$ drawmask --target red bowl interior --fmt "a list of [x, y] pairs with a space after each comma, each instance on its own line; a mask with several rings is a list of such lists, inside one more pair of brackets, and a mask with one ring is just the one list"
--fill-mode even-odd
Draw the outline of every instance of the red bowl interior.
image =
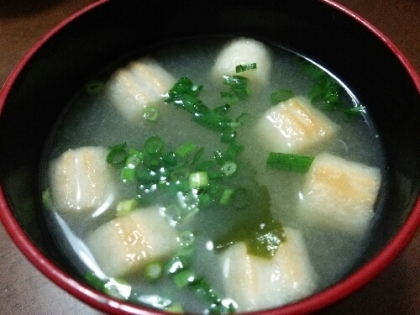
[[[218, 19], [214, 26], [206, 26], [206, 20], [183, 22], [180, 16], [172, 30], [168, 27], [161, 30], [161, 41], [176, 36], [206, 36], [212, 34], [262, 34], [315, 59], [335, 72], [357, 90], [369, 104], [380, 103], [372, 100], [382, 94], [381, 98], [401, 96], [406, 110], [404, 115], [395, 113], [395, 109], [372, 107], [371, 111], [380, 131], [385, 135], [385, 147], [389, 154], [391, 181], [389, 206], [378, 230], [379, 238], [372, 241], [372, 245], [353, 273], [337, 284], [305, 300], [276, 309], [259, 312], [257, 314], [293, 314], [313, 312], [333, 303], [357, 290], [380, 273], [400, 252], [408, 243], [420, 225], [420, 141], [418, 135], [409, 136], [413, 129], [419, 131], [420, 121], [420, 78], [403, 54], [387, 37], [361, 17], [330, 0], [325, 0], [308, 4], [303, 1], [285, 1], [281, 4], [273, 4], [268, 1], [260, 1], [257, 5], [246, 1], [240, 6], [236, 0], [228, 5], [218, 1], [210, 3], [203, 2], [203, 7], [208, 7], [209, 20]], [[160, 314], [161, 312], [147, 309], [110, 298], [84, 284], [71, 270], [63, 257], [53, 252], [54, 246], [45, 241], [43, 222], [35, 227], [28, 227], [19, 211], [21, 195], [16, 190], [27, 192], [35, 200], [34, 190], [41, 146], [62, 108], [52, 104], [66, 104], [78, 88], [77, 82], [81, 82], [109, 63], [144, 45], [151, 45], [154, 39], [139, 33], [140, 41], [134, 42], [123, 33], [132, 28], [131, 22], [125, 22], [125, 16], [136, 16], [132, 7], [142, 9], [142, 4], [136, 1], [116, 2], [101, 0], [68, 18], [52, 30], [30, 50], [17, 66], [7, 81], [0, 94], [0, 138], [7, 139], [1, 142], [1, 163], [0, 218], [6, 229], [18, 247], [33, 264], [52, 281], [82, 301], [110, 314]], [[17, 115], [34, 95], [44, 101], [41, 109], [31, 109], [24, 117]], [[29, 142], [31, 147], [27, 158], [16, 158], [21, 147]], [[46, 78], [57, 78], [48, 90], [38, 82]], [[159, 0], [147, 9], [152, 16], [158, 12]], [[393, 75], [393, 79], [385, 79], [383, 73], [384, 64]], [[20, 117], [23, 131], [14, 127], [16, 118]], [[230, 20], [225, 20], [231, 11], [240, 13]], [[74, 64], [81, 64], [85, 70], [72, 70]], [[274, 27], [279, 15], [284, 21], [282, 25]], [[352, 35], [344, 40], [339, 38], [349, 30]], [[65, 80], [59, 73], [70, 73]], [[359, 45], [367, 48], [348, 50]], [[308, 12], [298, 9], [306, 5]], [[258, 15], [264, 18], [264, 22], [259, 22]], [[398, 123], [404, 124], [403, 128], [398, 128]], [[78, 51], [70, 59], [69, 54]], [[51, 93], [56, 87], [59, 92]], [[62, 65], [64, 59], [69, 65]], [[190, 26], [200, 24], [195, 29]]]

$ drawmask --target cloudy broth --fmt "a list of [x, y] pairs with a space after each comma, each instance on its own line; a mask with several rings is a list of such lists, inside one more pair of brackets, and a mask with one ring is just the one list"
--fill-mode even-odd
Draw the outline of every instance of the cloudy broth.
[[[295, 95], [309, 96], [314, 81], [302, 71], [297, 61], [297, 55], [287, 50], [267, 44], [272, 60], [271, 78], [265, 86], [258, 88], [251, 87], [251, 93], [248, 99], [232, 106], [229, 113], [229, 117], [237, 117], [246, 112], [241, 119], [242, 126], [237, 129], [237, 141], [243, 145], [244, 149], [238, 158], [238, 172], [230, 182], [233, 185], [244, 185], [251, 190], [253, 186], [266, 187], [271, 199], [270, 210], [274, 218], [285, 226], [293, 227], [302, 233], [311, 262], [318, 277], [316, 292], [336, 282], [348, 273], [363, 253], [369, 238], [370, 230], [362, 236], [348, 236], [345, 232], [309, 226], [300, 220], [295, 211], [304, 179], [303, 174], [269, 168], [265, 165], [269, 151], [262, 146], [254, 128], [259, 118], [270, 106], [270, 94], [281, 88], [292, 90]], [[156, 121], [145, 120], [138, 124], [129, 124], [117, 111], [105, 93], [90, 95], [82, 90], [69, 105], [58, 122], [45, 149], [42, 179], [43, 193], [50, 187], [47, 174], [50, 161], [56, 158], [68, 149], [89, 146], [111, 147], [124, 142], [131, 147], [142, 149], [144, 141], [153, 135], [159, 135], [167, 148], [176, 148], [186, 143], [193, 143], [205, 148], [201, 159], [211, 159], [215, 150], [223, 149], [227, 145], [220, 142], [220, 132], [206, 129], [192, 120], [190, 114], [170, 104], [164, 104]], [[218, 54], [226, 41], [219, 39], [199, 39], [184, 42], [168, 43], [154, 48], [145, 54], [152, 57], [175, 78], [188, 77], [195, 83], [204, 86], [199, 98], [210, 108], [220, 107], [224, 103], [218, 92], [225, 88], [211, 77], [211, 70]], [[84, 241], [91, 232], [115, 217], [115, 211], [111, 208], [91, 216], [59, 213], [52, 208], [44, 210], [51, 233], [62, 252], [73, 264], [82, 277], [90, 271], [97, 273], [99, 278], [104, 277]], [[322, 111], [340, 127], [338, 134], [321, 149], [345, 159], [379, 168], [383, 174], [385, 169], [384, 158], [379, 138], [367, 113], [350, 121], [345, 120], [341, 111]], [[206, 279], [220, 296], [225, 297], [224, 289], [220, 279], [221, 267], [217, 262], [219, 252], [211, 248], [210, 242], [234, 226], [232, 222], [224, 220], [225, 211], [215, 206], [211, 206], [197, 213], [190, 221], [175, 226], [178, 232], [191, 231], [195, 236], [196, 253], [192, 263], [195, 272]], [[169, 279], [163, 279], [152, 284], [145, 281], [140, 271], [123, 278], [123, 283], [131, 287], [131, 293], [122, 297], [134, 302], [157, 306], [156, 295], [181, 303], [183, 311], [204, 313], [207, 307], [191, 290], [177, 288]], [[133, 199], [133, 185], [118, 182], [118, 194], [120, 199]], [[343, 85], [341, 103], [348, 107], [360, 105]], [[106, 70], [99, 78], [105, 82], [115, 69], [125, 66], [125, 61]], [[312, 150], [304, 153], [308, 155], [317, 154]], [[116, 168], [115, 175], [119, 178], [119, 172]], [[377, 216], [381, 209], [374, 209]]]

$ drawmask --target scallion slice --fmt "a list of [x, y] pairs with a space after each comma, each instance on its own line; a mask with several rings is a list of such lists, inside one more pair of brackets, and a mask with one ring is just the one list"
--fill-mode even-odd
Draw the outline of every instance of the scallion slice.
[[270, 152], [267, 161], [267, 165], [271, 167], [276, 168], [283, 170], [288, 171], [302, 172], [303, 173], [308, 171], [314, 159], [315, 158], [311, 156], [307, 156], [292, 154], [276, 152]]
[[226, 158], [230, 159], [231, 160], [236, 160], [236, 159], [239, 154], [239, 153], [243, 151], [244, 147], [243, 145], [235, 141], [234, 141], [230, 143], [225, 154]]
[[154, 282], [156, 281], [162, 276], [163, 272], [163, 267], [161, 263], [157, 262], [152, 262], [147, 265], [146, 266], [144, 270], [144, 276], [146, 280], [150, 282]]
[[121, 167], [124, 166], [127, 157], [126, 146], [127, 148], [126, 142], [122, 144], [110, 147], [110, 151], [107, 156], [107, 162], [112, 165], [117, 167]]
[[146, 106], [143, 113], [143, 117], [147, 120], [152, 121], [156, 121], [159, 117], [159, 111], [157, 107], [153, 105], [149, 105], [147, 106]]
[[155, 135], [150, 137], [145, 141], [144, 146], [144, 148], [147, 153], [151, 155], [157, 155], [161, 153], [163, 149], [164, 143], [162, 139], [159, 136]]
[[176, 155], [182, 158], [186, 158], [189, 154], [195, 151], [198, 147], [196, 144], [192, 143], [187, 143], [187, 144], [180, 146], [175, 152]]
[[236, 73], [238, 73], [254, 69], [257, 69], [257, 64], [255, 63], [251, 63], [249, 64], [241, 65], [237, 65], [235, 69]]
[[225, 205], [229, 203], [231, 199], [231, 197], [234, 191], [233, 189], [224, 189], [224, 190], [221, 197], [219, 202], [221, 205]]
[[184, 270], [183, 270], [173, 275], [173, 280], [176, 285], [178, 288], [182, 288], [193, 282], [196, 278], [194, 272], [188, 269]]
[[345, 119], [346, 121], [350, 121], [357, 117], [362, 116], [365, 112], [366, 114], [366, 107], [362, 105], [356, 105], [358, 106], [346, 108], [344, 111]]
[[194, 172], [189, 175], [189, 185], [191, 189], [197, 189], [206, 187], [209, 183], [208, 174], [205, 172]]
[[221, 142], [224, 143], [230, 143], [234, 141], [236, 137], [237, 134], [236, 131], [232, 130], [224, 130], [226, 131], [222, 132], [221, 138]]
[[236, 172], [237, 168], [237, 164], [233, 161], [228, 161], [223, 164], [222, 169], [223, 172], [226, 176], [230, 176]]
[[127, 214], [138, 207], [139, 206], [136, 200], [134, 199], [130, 199], [126, 200], [123, 200], [118, 203], [116, 209], [116, 216], [119, 217], [123, 216]]
[[223, 83], [229, 87], [229, 90], [221, 92], [221, 96], [229, 103], [227, 104], [232, 104], [236, 103], [240, 100], [246, 100], [250, 94], [250, 90], [248, 87], [248, 78], [242, 76], [236, 75], [229, 76], [223, 76]]

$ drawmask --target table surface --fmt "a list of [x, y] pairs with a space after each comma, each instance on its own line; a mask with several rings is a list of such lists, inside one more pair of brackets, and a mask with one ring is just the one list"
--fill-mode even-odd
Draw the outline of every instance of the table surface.
[[[101, 314], [68, 294], [47, 279], [29, 263], [12, 242], [1, 224], [0, 226], [0, 314], [40, 315], [53, 314]], [[321, 312], [323, 314], [419, 314], [420, 304], [420, 231], [410, 244], [394, 262], [377, 278], [361, 290], [350, 297]], [[28, 49], [52, 27], [69, 15], [86, 5], [95, 1], [91, 0], [39, 0], [35, 1], [15, 0], [0, 0], [0, 86], [2, 85], [13, 68]], [[358, 13], [377, 27], [397, 45], [420, 74], [420, 0], [336, 0], [340, 3]]]

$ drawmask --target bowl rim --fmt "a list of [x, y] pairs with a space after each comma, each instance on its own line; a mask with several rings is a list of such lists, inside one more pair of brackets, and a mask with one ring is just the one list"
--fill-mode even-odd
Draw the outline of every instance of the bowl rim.
[[[158, 310], [148, 309], [110, 297], [82, 283], [75, 280], [68, 274], [52, 263], [35, 245], [22, 229], [9, 206], [0, 185], [0, 220], [14, 243], [29, 261], [42, 273], [49, 279], [61, 288], [80, 300], [97, 309], [112, 314], [144, 314], [156, 315], [163, 313]], [[283, 306], [279, 309], [271, 309], [249, 313], [264, 315], [278, 315], [299, 314], [317, 311], [342, 299], [364, 286], [380, 274], [400, 253], [408, 244], [420, 226], [420, 195], [416, 201], [409, 216], [391, 241], [377, 255], [355, 272], [340, 282], [324, 290], [296, 303]], [[52, 37], [63, 28], [77, 18], [112, 0], [98, 0], [74, 13], [55, 26], [33, 45], [18, 63], [6, 80], [0, 91], [0, 116], [6, 100], [18, 76], [35, 53]], [[318, 0], [323, 4], [328, 5], [348, 16], [363, 26], [385, 44], [399, 60], [406, 70], [420, 94], [420, 76], [403, 53], [385, 34], [364, 18], [334, 0]]]

